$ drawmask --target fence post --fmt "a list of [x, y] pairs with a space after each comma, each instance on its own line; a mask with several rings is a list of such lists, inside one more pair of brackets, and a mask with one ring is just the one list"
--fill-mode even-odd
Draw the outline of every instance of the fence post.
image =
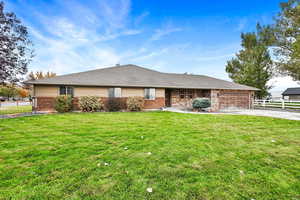
[[263, 100], [263, 107], [265, 107], [266, 100]]
[[282, 100], [282, 109], [285, 109], [285, 103], [283, 99]]

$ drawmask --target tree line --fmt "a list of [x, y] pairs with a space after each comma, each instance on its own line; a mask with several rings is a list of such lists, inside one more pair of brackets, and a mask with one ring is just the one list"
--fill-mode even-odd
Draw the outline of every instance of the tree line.
[[292, 77], [296, 81], [300, 81], [300, 0], [287, 0], [289, 1], [280, 3], [280, 12], [274, 18], [274, 23], [272, 24], [263, 26], [257, 23], [256, 30], [255, 32], [241, 33], [241, 43], [242, 49], [237, 53], [235, 57], [228, 61], [226, 67], [226, 71], [234, 82], [255, 87], [261, 90], [256, 92], [256, 98], [263, 98], [269, 95], [269, 90], [272, 86], [267, 83], [276, 76], [281, 75], [287, 75]]

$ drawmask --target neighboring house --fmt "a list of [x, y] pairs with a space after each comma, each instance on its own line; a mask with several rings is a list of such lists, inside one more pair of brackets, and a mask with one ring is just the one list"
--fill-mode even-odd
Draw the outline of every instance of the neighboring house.
[[296, 87], [298, 88], [288, 88], [282, 93], [283, 99], [296, 100], [300, 101], [300, 87]]
[[33, 84], [34, 88], [33, 92], [36, 99], [34, 106], [34, 110], [43, 111], [49, 111], [54, 109], [54, 99], [59, 95], [71, 94], [74, 98], [74, 107], [78, 109], [78, 97], [85, 96], [97, 96], [103, 99], [104, 103], [110, 97], [116, 97], [126, 100], [127, 97], [136, 96], [144, 97], [145, 101], [144, 109], [158, 109], [164, 107], [191, 107], [192, 98], [201, 97], [205, 97], [210, 98], [212, 103], [211, 110], [216, 111], [223, 109], [234, 108], [243, 108], [247, 109], [251, 108], [254, 96], [254, 91], [259, 90], [255, 88], [201, 75], [195, 75], [168, 73], [164, 73], [133, 65], [117, 65], [117, 66], [70, 74], [44, 79], [32, 81], [28, 81], [29, 84]]

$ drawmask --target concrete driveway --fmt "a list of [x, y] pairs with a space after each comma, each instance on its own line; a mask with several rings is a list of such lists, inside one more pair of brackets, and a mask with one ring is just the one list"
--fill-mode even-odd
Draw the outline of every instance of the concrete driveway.
[[200, 112], [194, 112], [182, 110], [175, 108], [166, 108], [163, 110], [167, 111], [183, 113], [198, 114], [227, 114], [246, 115], [261, 116], [279, 118], [293, 120], [300, 120], [300, 113], [298, 112], [281, 111], [265, 110], [254, 109], [248, 110], [231, 110], [214, 113]]

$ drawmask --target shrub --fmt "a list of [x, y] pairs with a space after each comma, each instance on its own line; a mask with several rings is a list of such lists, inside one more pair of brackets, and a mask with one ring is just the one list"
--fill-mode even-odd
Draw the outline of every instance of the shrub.
[[193, 100], [192, 105], [194, 109], [200, 109], [198, 110], [210, 107], [211, 104], [209, 99], [207, 98], [197, 98]]
[[141, 111], [143, 109], [144, 105], [144, 98], [142, 97], [128, 97], [127, 100], [126, 105], [127, 103], [127, 109], [130, 111]]
[[125, 104], [124, 103], [121, 98], [115, 98], [113, 97], [108, 99], [106, 107], [108, 111], [112, 112], [119, 111], [122, 109], [124, 109], [127, 107], [123, 105]]
[[84, 96], [79, 98], [79, 107], [81, 111], [86, 112], [94, 112], [98, 111], [103, 110], [104, 106], [103, 101], [97, 97], [95, 96]]
[[57, 97], [56, 97], [54, 105], [54, 107], [56, 111], [61, 113], [66, 112], [68, 112], [72, 110], [72, 97], [68, 95], [61, 95]]

